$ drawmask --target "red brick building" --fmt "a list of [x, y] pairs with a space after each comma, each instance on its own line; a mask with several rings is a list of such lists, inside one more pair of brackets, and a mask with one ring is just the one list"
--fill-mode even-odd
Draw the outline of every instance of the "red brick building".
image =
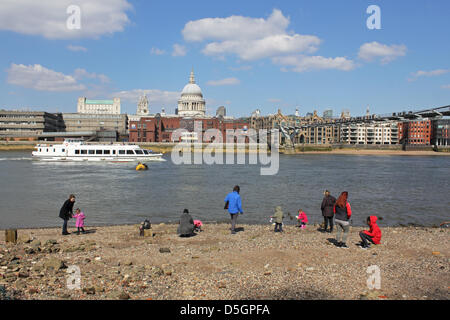
[[419, 121], [399, 122], [398, 126], [399, 132], [400, 142], [410, 145], [431, 145], [432, 143], [433, 126], [431, 120], [423, 120]]
[[[248, 129], [249, 125], [248, 119], [225, 119], [222, 117], [200, 118], [165, 117], [163, 117], [158, 115], [154, 117], [143, 117], [138, 121], [130, 121], [129, 130], [129, 141], [138, 143], [141, 142], [173, 142], [172, 133], [179, 128], [185, 129], [189, 132], [195, 132], [199, 129], [195, 126], [199, 126], [201, 123], [202, 135], [203, 136], [208, 129], [216, 129], [220, 131], [224, 142], [226, 138], [226, 130]], [[210, 138], [203, 142], [212, 142]]]

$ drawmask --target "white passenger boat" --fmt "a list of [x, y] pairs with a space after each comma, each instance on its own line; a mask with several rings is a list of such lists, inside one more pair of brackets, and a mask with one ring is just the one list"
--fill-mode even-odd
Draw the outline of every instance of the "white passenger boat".
[[112, 144], [97, 144], [89, 145], [84, 143], [83, 140], [71, 139], [67, 139], [61, 144], [38, 144], [35, 146], [36, 150], [32, 152], [32, 160], [49, 161], [93, 161], [116, 162], [161, 161], [162, 153], [154, 153], [150, 150], [143, 149], [136, 145]]

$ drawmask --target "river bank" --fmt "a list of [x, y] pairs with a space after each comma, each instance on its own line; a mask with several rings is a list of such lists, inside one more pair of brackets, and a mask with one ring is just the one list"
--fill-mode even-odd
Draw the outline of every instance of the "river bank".
[[[297, 147], [293, 150], [282, 147], [278, 150], [282, 154], [314, 154], [349, 155], [371, 155], [393, 156], [397, 155], [408, 156], [428, 156], [432, 155], [449, 156], [450, 152], [446, 149], [442, 149], [437, 151], [429, 150], [401, 150], [401, 146], [392, 147], [366, 148], [359, 146], [306, 146], [304, 147]], [[33, 151], [34, 149], [35, 143], [20, 144], [14, 143], [0, 143], [0, 151]], [[176, 144], [169, 143], [165, 144], [151, 143], [149, 144], [140, 144], [141, 148], [149, 149], [158, 153], [170, 153]], [[224, 153], [230, 152], [237, 153], [244, 153], [248, 154], [257, 152], [258, 151], [254, 148], [245, 147], [239, 148], [235, 147], [228, 149], [225, 147], [217, 149]], [[205, 149], [209, 145], [203, 145], [201, 149], [197, 148], [191, 147], [191, 152], [205, 151]], [[209, 150], [206, 152], [210, 152], [213, 150]]]
[[[17, 245], [4, 242], [4, 231], [0, 236], [0, 283], [7, 298], [24, 299], [154, 299], [228, 299], [232, 300], [255, 299], [448, 299], [450, 282], [449, 261], [450, 246], [448, 229], [415, 227], [382, 227], [383, 236], [381, 245], [363, 251], [357, 245], [361, 228], [353, 227], [348, 240], [349, 249], [336, 248], [330, 241], [335, 235], [316, 231], [319, 226], [309, 225], [305, 231], [288, 224], [283, 234], [272, 232], [272, 225], [238, 225], [241, 231], [234, 235], [230, 235], [229, 224], [205, 224], [202, 232], [192, 238], [181, 238], [176, 235], [176, 224], [153, 224], [150, 237], [139, 237], [138, 225], [130, 225], [87, 228], [89, 234], [61, 236], [59, 228], [18, 230], [20, 241]], [[367, 267], [377, 265], [381, 272], [381, 289], [369, 290], [367, 286]], [[67, 267], [77, 265], [81, 273], [81, 289], [67, 289]]]

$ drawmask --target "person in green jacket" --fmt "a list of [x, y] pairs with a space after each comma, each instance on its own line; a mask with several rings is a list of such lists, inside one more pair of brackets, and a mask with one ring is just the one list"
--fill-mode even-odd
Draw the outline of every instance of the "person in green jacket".
[[277, 206], [275, 209], [275, 214], [271, 217], [275, 223], [275, 227], [274, 232], [283, 232], [282, 228], [282, 224], [284, 216], [281, 206]]

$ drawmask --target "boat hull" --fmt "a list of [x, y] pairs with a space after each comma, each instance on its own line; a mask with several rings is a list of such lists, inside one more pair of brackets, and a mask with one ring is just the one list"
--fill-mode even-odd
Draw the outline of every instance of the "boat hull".
[[54, 156], [56, 157], [48, 156], [33, 156], [33, 160], [37, 161], [58, 162], [133, 162], [156, 161], [164, 161], [162, 158], [162, 154], [155, 154], [150, 156], [134, 157], [82, 157], [78, 156], [70, 157], [71, 156], [66, 157]]

